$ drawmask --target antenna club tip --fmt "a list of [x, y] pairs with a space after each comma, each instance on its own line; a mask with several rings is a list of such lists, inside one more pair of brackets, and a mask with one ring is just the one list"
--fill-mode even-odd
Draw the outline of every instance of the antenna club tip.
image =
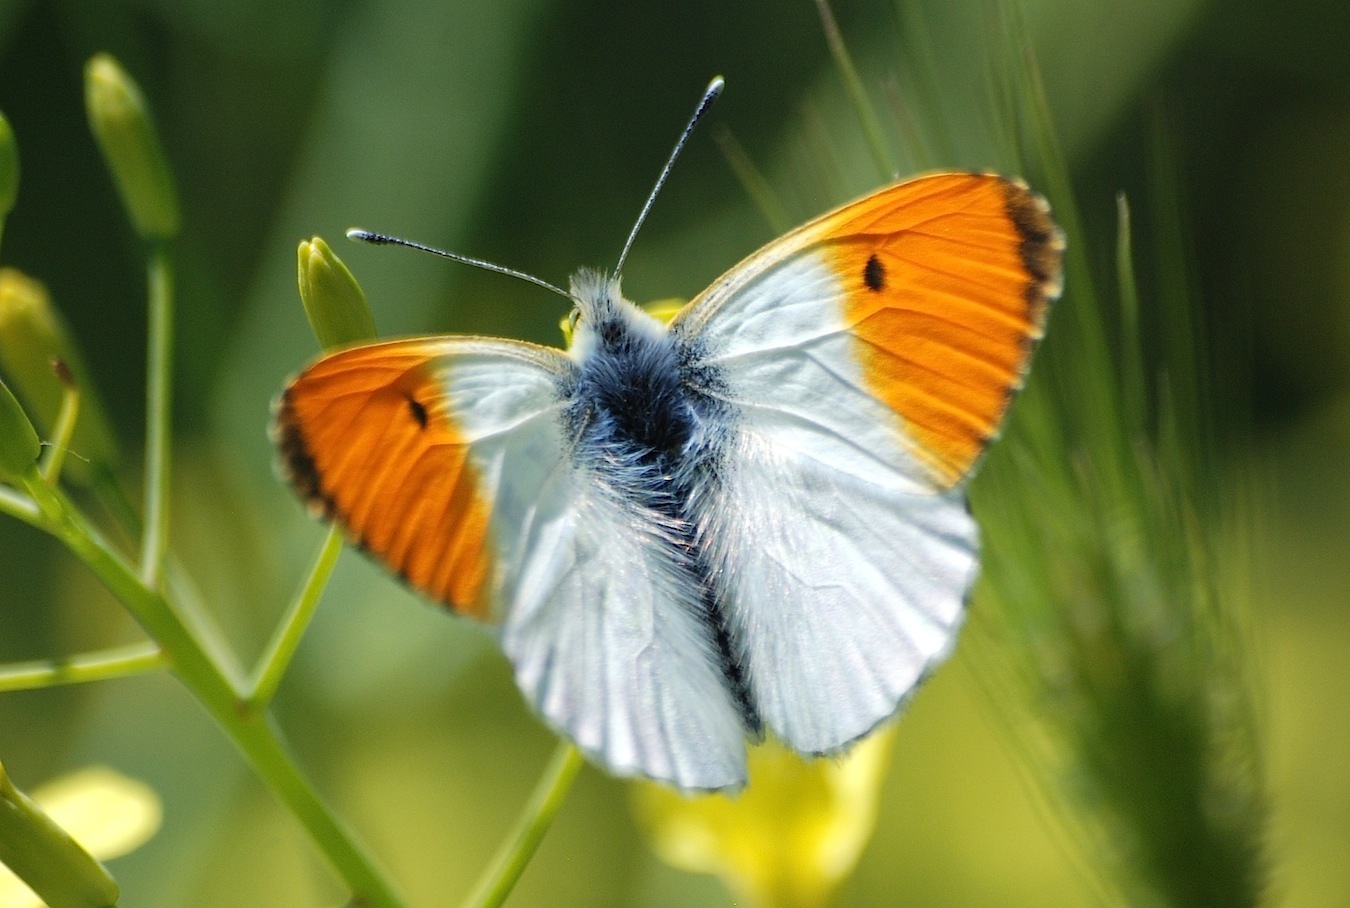
[[725, 86], [725, 78], [719, 74], [714, 76], [708, 84], [705, 94], [715, 96], [721, 93]]
[[371, 235], [370, 232], [361, 228], [354, 227], [346, 229], [345, 234], [348, 239], [359, 241], [368, 241]]

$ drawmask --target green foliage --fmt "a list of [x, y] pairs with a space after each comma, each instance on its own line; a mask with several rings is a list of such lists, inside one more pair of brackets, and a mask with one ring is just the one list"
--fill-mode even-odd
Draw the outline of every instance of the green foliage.
[[[1159, 358], [1144, 358], [1128, 205], [1120, 198], [1113, 306], [1089, 262], [1089, 244], [1075, 213], [1067, 167], [1057, 152], [1033, 62], [1023, 46], [1013, 71], [1021, 79], [1028, 130], [1038, 141], [1054, 206], [1069, 229], [1068, 287], [1015, 422], [981, 477], [975, 504], [986, 536], [985, 580], [980, 601], [1000, 650], [985, 653], [999, 697], [1018, 690], [1047, 747], [1024, 746], [1039, 774], [1075, 825], [1093, 830], [1104, 868], [1131, 905], [1258, 905], [1268, 884], [1263, 856], [1266, 818], [1260, 739], [1255, 721], [1250, 603], [1242, 591], [1240, 550], [1228, 535], [1248, 520], [1230, 499], [1234, 481], [1217, 470], [1202, 400], [1203, 364], [1195, 347], [1197, 304], [1183, 293], [1185, 275], [1172, 273], [1151, 284], [1175, 289], [1146, 306], [1163, 318], [1172, 343]], [[1182, 231], [1174, 221], [1155, 224], [1151, 234], [1178, 242]], [[1166, 198], [1176, 187], [1156, 186]]]
[[75, 468], [76, 478], [85, 479], [98, 470], [112, 468], [118, 461], [116, 441], [102, 404], [92, 391], [84, 358], [43, 284], [14, 269], [0, 267], [0, 367], [29, 407], [39, 427], [50, 435], [56, 424], [67, 388], [53, 364], [59, 361], [76, 386], [83, 388], [81, 412], [71, 442], [82, 455]]

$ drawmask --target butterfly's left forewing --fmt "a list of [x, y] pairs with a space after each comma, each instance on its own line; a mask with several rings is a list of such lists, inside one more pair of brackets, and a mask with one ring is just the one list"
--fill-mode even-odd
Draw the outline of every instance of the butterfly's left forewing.
[[951, 649], [977, 569], [977, 531], [959, 487], [999, 427], [1043, 326], [1048, 303], [1058, 292], [1060, 239], [1043, 203], [1021, 184], [990, 175], [938, 174], [889, 187], [800, 228], [740, 264], [676, 317], [670, 328], [685, 351], [689, 385], [728, 404], [732, 418], [725, 462], [701, 519], [704, 541], [714, 560], [729, 631], [763, 720], [786, 744], [806, 753], [836, 752], [894, 713], [924, 675]]
[[560, 392], [571, 364], [552, 350], [511, 341], [444, 337], [393, 341], [351, 348], [319, 359], [285, 388], [278, 405], [276, 431], [284, 468], [300, 495], [420, 592], [467, 615], [489, 621], [499, 620], [500, 572], [512, 570], [523, 555], [515, 528], [525, 522], [533, 495], [562, 464], [563, 448], [555, 417], [563, 405]]
[[495, 625], [522, 692], [542, 716], [614, 773], [648, 775], [691, 789], [736, 788], [744, 782], [744, 725], [727, 691], [704, 627], [698, 591], [683, 580], [667, 546], [655, 537], [661, 520], [605, 493], [592, 468], [578, 460], [566, 417], [575, 367], [562, 353], [513, 341], [446, 337], [388, 342], [344, 350], [321, 359], [298, 376], [282, 394], [277, 413], [278, 442], [293, 485], [312, 505], [344, 527], [348, 535], [425, 595]]

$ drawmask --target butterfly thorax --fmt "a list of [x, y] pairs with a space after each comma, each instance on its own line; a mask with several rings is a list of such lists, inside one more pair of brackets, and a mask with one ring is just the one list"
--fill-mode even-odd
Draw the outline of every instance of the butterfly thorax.
[[670, 519], [693, 520], [688, 508], [694, 475], [716, 456], [713, 441], [706, 432], [708, 410], [715, 403], [685, 383], [678, 344], [658, 321], [621, 296], [617, 280], [582, 271], [572, 282], [577, 305], [573, 342], [569, 352], [579, 366], [568, 414], [577, 447], [603, 482], [614, 485], [627, 501], [635, 496]]

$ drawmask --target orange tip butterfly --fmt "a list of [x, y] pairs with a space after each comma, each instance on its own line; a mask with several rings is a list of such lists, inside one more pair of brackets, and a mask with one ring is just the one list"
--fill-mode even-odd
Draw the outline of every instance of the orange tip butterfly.
[[[618, 276], [580, 270], [571, 281], [573, 335], [567, 352], [513, 340], [438, 335], [355, 346], [319, 358], [283, 389], [274, 427], [285, 470], [300, 496], [418, 591], [494, 628], [524, 696], [546, 721], [613, 774], [646, 776], [688, 790], [737, 790], [746, 782], [746, 744], [770, 734], [804, 756], [835, 755], [896, 714], [926, 675], [951, 651], [978, 568], [977, 532], [962, 486], [998, 431], [1061, 286], [1062, 237], [1043, 200], [1018, 181], [984, 173], [937, 173], [890, 185], [794, 229], [734, 266], [665, 325], [623, 297]], [[701, 114], [722, 86], [715, 79], [699, 108]]]

